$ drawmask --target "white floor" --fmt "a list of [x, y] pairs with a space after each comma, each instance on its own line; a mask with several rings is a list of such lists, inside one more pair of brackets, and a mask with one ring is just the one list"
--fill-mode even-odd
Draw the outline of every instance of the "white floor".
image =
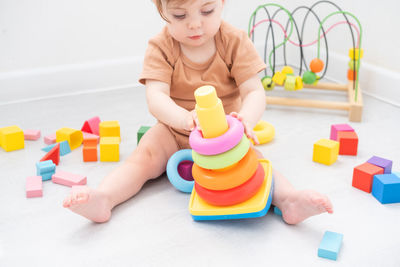
[[[276, 138], [270, 143], [259, 147], [266, 157], [299, 189], [314, 189], [329, 195], [334, 205], [335, 213], [331, 215], [325, 214], [311, 218], [296, 226], [287, 225], [276, 214], [269, 212], [264, 218], [229, 221], [194, 222], [188, 211], [189, 195], [181, 193], [174, 189], [165, 176], [148, 183], [138, 195], [114, 209], [111, 221], [104, 224], [92, 223], [62, 207], [62, 201], [70, 189], [48, 181], [44, 183], [44, 197], [31, 199], [25, 198], [25, 178], [35, 174], [35, 164], [45, 153], [39, 149], [45, 146], [43, 141], [26, 141], [25, 149], [8, 153], [0, 149], [0, 266], [230, 266], [400, 266], [400, 204], [382, 205], [371, 195], [358, 190], [351, 186], [353, 168], [375, 155], [394, 160], [393, 169], [400, 172], [400, 149], [399, 134], [400, 109], [364, 95], [363, 123], [350, 123], [359, 135], [359, 156], [339, 156], [339, 160], [330, 167], [312, 162], [312, 144], [320, 138], [329, 138], [330, 124], [348, 123], [347, 114], [341, 111], [316, 110], [299, 108], [269, 107], [262, 118], [276, 127]], [[122, 127], [121, 160], [125, 159], [136, 146], [136, 133], [141, 125], [150, 125], [155, 121], [147, 112], [143, 88], [33, 101], [28, 103], [0, 105], [0, 127], [17, 124], [23, 129], [36, 128], [42, 130], [42, 136], [49, 134], [62, 127], [80, 128], [86, 119], [98, 115], [103, 120], [118, 120]], [[89, 186], [95, 187], [106, 174], [120, 163], [83, 163], [80, 148], [61, 158], [59, 169], [87, 175]], [[337, 262], [319, 258], [317, 252], [320, 241], [326, 229], [344, 234], [343, 244]], [[324, 94], [322, 98], [347, 99], [334, 93]], [[316, 93], [308, 93], [304, 91], [303, 95], [317, 97]]]

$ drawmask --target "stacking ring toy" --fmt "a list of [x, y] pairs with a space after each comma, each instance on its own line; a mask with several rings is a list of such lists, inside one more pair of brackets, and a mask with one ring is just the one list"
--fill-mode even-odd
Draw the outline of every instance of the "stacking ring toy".
[[190, 181], [186, 180], [179, 175], [178, 171], [178, 167], [179, 163], [186, 160], [193, 161], [192, 156], [191, 149], [183, 149], [185, 150], [180, 150], [173, 154], [168, 161], [166, 169], [168, 179], [174, 187], [180, 191], [187, 193], [190, 193], [192, 190], [194, 185], [194, 181]]
[[214, 155], [226, 152], [236, 146], [240, 141], [243, 135], [244, 131], [244, 127], [242, 123], [237, 119], [229, 115], [225, 115], [228, 123], [228, 129], [225, 133], [220, 136], [213, 138], [203, 138], [202, 134], [197, 128], [190, 134], [189, 139], [190, 147], [198, 153], [204, 155]]
[[227, 167], [236, 163], [242, 159], [248, 151], [250, 146], [250, 141], [244, 134], [241, 140], [238, 145], [226, 152], [220, 154], [208, 156], [206, 155], [202, 155], [198, 153], [194, 150], [192, 150], [192, 154], [193, 160], [196, 164], [203, 168], [208, 169], [221, 169]]
[[273, 139], [275, 134], [275, 130], [272, 124], [269, 123], [264, 121], [259, 121], [256, 125], [253, 130], [260, 144], [264, 144], [269, 142]]
[[210, 190], [203, 187], [196, 183], [195, 184], [195, 191], [203, 200], [212, 205], [219, 206], [228, 206], [237, 204], [245, 201], [251, 198], [257, 193], [263, 182], [265, 177], [264, 168], [259, 162], [257, 169], [253, 176], [245, 183], [237, 187], [231, 189], [218, 191], [219, 190]]
[[238, 186], [244, 183], [251, 178], [257, 169], [258, 164], [257, 155], [254, 149], [250, 148], [246, 154], [233, 168], [223, 172], [219, 171], [204, 169], [200, 167], [194, 162], [192, 169], [192, 174], [194, 179], [196, 183], [203, 187], [207, 189], [214, 190], [225, 190], [233, 188]]

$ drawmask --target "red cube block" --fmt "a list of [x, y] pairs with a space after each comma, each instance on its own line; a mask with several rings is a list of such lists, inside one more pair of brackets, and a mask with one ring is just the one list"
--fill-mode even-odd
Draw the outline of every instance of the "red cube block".
[[357, 155], [358, 143], [358, 138], [357, 134], [353, 131], [339, 131], [338, 134], [338, 140], [340, 144], [339, 149], [339, 155]]
[[379, 174], [383, 174], [384, 171], [383, 168], [377, 166], [366, 162], [354, 168], [353, 175], [352, 186], [368, 193], [371, 193], [372, 189], [372, 184], [374, 175]]

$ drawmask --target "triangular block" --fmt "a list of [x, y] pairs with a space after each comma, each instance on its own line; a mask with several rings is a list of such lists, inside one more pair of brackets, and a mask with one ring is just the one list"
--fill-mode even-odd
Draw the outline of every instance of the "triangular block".
[[81, 129], [82, 132], [93, 133], [90, 126], [88, 121], [85, 121], [84, 124]]
[[60, 155], [63, 156], [71, 152], [71, 149], [69, 145], [68, 141], [64, 141], [59, 143], [60, 145]]
[[58, 143], [40, 160], [40, 162], [48, 160], [52, 160], [54, 164], [58, 165], [60, 160], [60, 144]]
[[43, 151], [48, 152], [54, 148], [56, 144], [57, 143], [53, 144], [52, 144], [41, 149]]

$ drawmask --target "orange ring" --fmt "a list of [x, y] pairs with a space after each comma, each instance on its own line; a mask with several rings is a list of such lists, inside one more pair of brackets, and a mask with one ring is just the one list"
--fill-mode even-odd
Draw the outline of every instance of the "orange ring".
[[233, 188], [238, 186], [246, 182], [254, 174], [257, 169], [258, 163], [257, 158], [257, 154], [251, 147], [244, 157], [239, 161], [235, 164], [237, 165], [232, 168], [230, 168], [223, 172], [216, 170], [211, 170], [203, 168], [194, 163], [192, 169], [192, 174], [195, 181], [201, 186], [208, 189], [213, 190], [225, 190]]
[[205, 188], [201, 186], [195, 182], [195, 191], [203, 200], [212, 205], [219, 206], [228, 206], [237, 204], [245, 201], [249, 199], [255, 195], [258, 191], [264, 181], [265, 175], [263, 167], [259, 162], [258, 167], [256, 171], [252, 177], [247, 181], [241, 185], [237, 187], [231, 189], [225, 190], [210, 190]]

